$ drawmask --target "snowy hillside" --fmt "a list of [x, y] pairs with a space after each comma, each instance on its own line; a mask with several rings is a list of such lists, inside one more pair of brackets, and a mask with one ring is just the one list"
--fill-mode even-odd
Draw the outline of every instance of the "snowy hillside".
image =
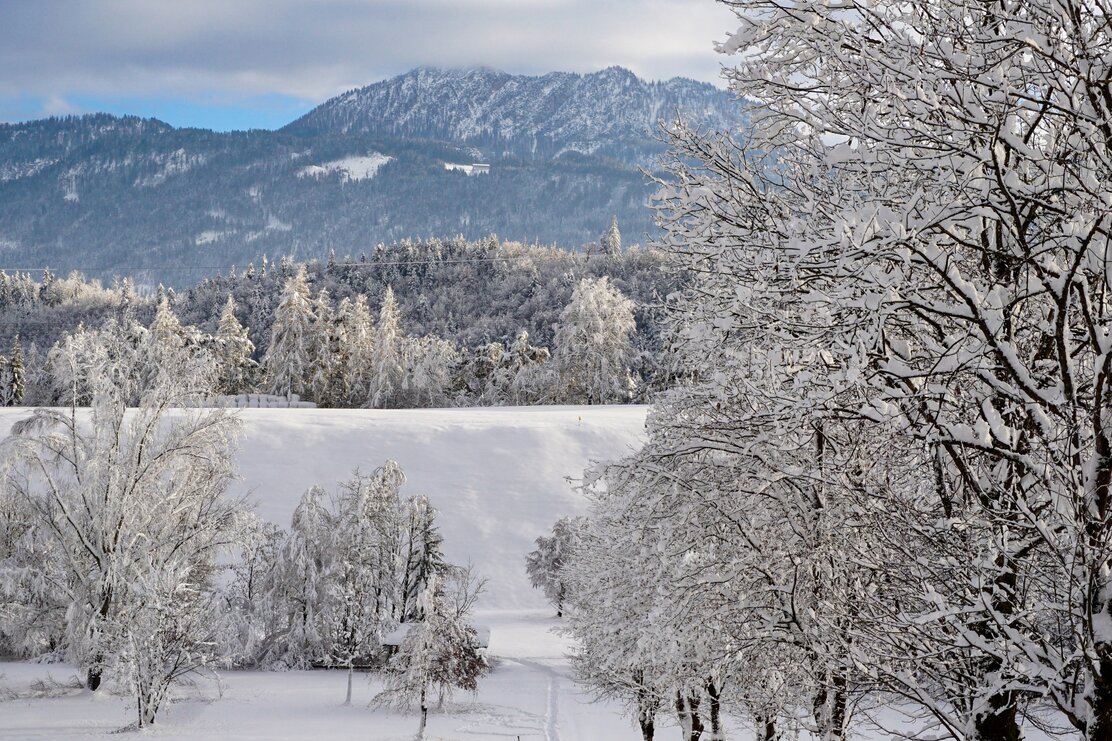
[[[238, 462], [240, 477], [235, 492], [248, 494], [260, 516], [285, 528], [303, 492], [315, 483], [332, 490], [357, 467], [368, 473], [388, 459], [399, 461], [408, 478], [403, 495], [424, 494], [440, 512], [439, 523], [448, 559], [456, 563], [470, 563], [490, 582], [479, 606], [484, 609], [545, 608], [544, 596], [531, 588], [524, 572], [524, 555], [534, 547], [534, 538], [547, 532], [560, 516], [586, 512], [586, 501], [566, 478], [579, 478], [591, 460], [606, 460], [625, 455], [641, 443], [646, 408], [637, 406], [598, 406], [594, 407], [513, 407], [406, 410], [243, 409], [238, 412], [244, 426]], [[0, 411], [0, 432], [28, 413], [25, 409], [11, 408]]]
[[559, 516], [584, 512], [587, 504], [565, 477], [579, 478], [589, 460], [621, 457], [640, 443], [646, 411], [644, 407], [545, 407], [408, 410], [242, 410], [245, 431], [239, 461], [242, 490], [250, 491], [261, 516], [286, 527], [302, 493], [314, 483], [332, 489], [358, 466], [367, 473], [389, 458], [399, 461], [409, 479], [402, 494], [424, 493], [439, 511], [447, 558], [457, 563], [473, 562], [478, 573], [490, 579], [481, 607], [489, 609], [544, 607], [543, 595], [531, 589], [524, 573], [524, 555]]

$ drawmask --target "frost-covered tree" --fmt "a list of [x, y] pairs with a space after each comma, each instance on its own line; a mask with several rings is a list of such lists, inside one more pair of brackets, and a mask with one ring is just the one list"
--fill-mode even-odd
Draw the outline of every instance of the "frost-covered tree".
[[318, 487], [312, 487], [304, 496], [294, 515], [293, 525], [277, 557], [272, 586], [267, 588], [280, 616], [273, 640], [265, 640], [266, 655], [259, 658], [297, 668], [319, 665], [348, 667], [349, 676], [356, 663], [373, 659], [381, 649], [382, 636], [400, 624], [420, 619], [419, 597], [432, 574], [451, 568], [441, 554], [441, 537], [435, 523], [436, 512], [422, 495], [402, 499], [400, 491], [406, 477], [396, 462], [388, 461], [367, 476], [358, 472], [333, 495]]
[[232, 473], [232, 443], [237, 427], [236, 419], [222, 410], [189, 411], [184, 408], [211, 393], [211, 367], [180, 348], [152, 388], [144, 390], [137, 409], [128, 410], [118, 379], [129, 372], [127, 358], [113, 357], [105, 346], [88, 358], [85, 378], [90, 387], [92, 406], [87, 414], [41, 408], [16, 425], [4, 444], [5, 486], [34, 513], [33, 526], [53, 543], [64, 579], [56, 583], [69, 605], [65, 618], [65, 649], [68, 657], [87, 670], [87, 687], [98, 689], [105, 671], [114, 666], [132, 678], [141, 726], [152, 723], [168, 685], [184, 671], [211, 660], [211, 645], [203, 631], [211, 621], [201, 616], [212, 586], [209, 578], [221, 549], [229, 543], [241, 504], [225, 496]]
[[619, 256], [622, 252], [622, 246], [621, 235], [618, 226], [617, 217], [613, 216], [610, 224], [607, 230], [600, 239], [601, 254], [609, 256]]
[[308, 390], [313, 367], [312, 348], [314, 321], [314, 313], [305, 271], [303, 266], [287, 280], [274, 315], [270, 340], [262, 363], [270, 393], [285, 395], [292, 394], [305, 394]]
[[335, 352], [336, 346], [335, 338], [336, 332], [334, 314], [329, 293], [322, 287], [313, 303], [313, 317], [309, 342], [309, 356], [311, 360], [311, 373], [308, 387], [311, 398], [322, 406], [328, 406], [332, 397], [332, 388], [334, 384], [334, 371], [337, 361]]
[[365, 295], [359, 294], [353, 299], [345, 297], [340, 303], [337, 313], [339, 343], [334, 352], [336, 358], [335, 391], [340, 405], [356, 407], [365, 405], [369, 397], [369, 380], [373, 362], [372, 354], [374, 326]]
[[597, 280], [583, 278], [574, 290], [570, 302], [561, 313], [555, 336], [554, 363], [560, 386], [561, 398], [568, 403], [599, 404], [624, 402], [630, 399], [634, 386], [630, 370], [633, 352], [631, 339], [636, 326], [631, 301], [612, 285], [606, 276]]
[[[675, 128], [675, 180], [662, 186], [662, 214], [678, 264], [698, 271], [698, 288], [675, 306], [684, 316], [685, 338], [708, 356], [703, 379], [725, 397], [748, 363], [747, 341], [758, 329], [789, 354], [825, 353], [824, 366], [792, 379], [818, 426], [846, 419], [889, 439], [916, 468], [885, 460], [885, 476], [860, 475], [860, 512], [880, 535], [883, 571], [856, 596], [853, 650], [872, 682], [918, 705], [939, 731], [960, 738], [1020, 738], [1024, 712], [1050, 701], [1085, 739], [1112, 735], [1112, 526], [1112, 446], [1109, 442], [1108, 231], [1112, 154], [1105, 69], [1109, 52], [1107, 8], [1090, 2], [1031, 3], [885, 2], [847, 5], [735, 0], [739, 27], [722, 49], [739, 55], [727, 78], [740, 97], [757, 101], [744, 142]], [[925, 545], [944, 560], [915, 557], [909, 543]]]
[[15, 406], [21, 404], [25, 395], [26, 381], [26, 368], [21, 344], [18, 335], [13, 342], [10, 358], [4, 358], [0, 366], [0, 406]]
[[283, 595], [279, 588], [283, 575], [279, 573], [281, 554], [287, 535], [281, 528], [258, 518], [254, 513], [245, 513], [238, 524], [236, 541], [230, 557], [225, 583], [219, 591], [217, 638], [221, 665], [233, 667], [258, 666], [272, 661], [273, 647], [287, 629]]
[[454, 345], [446, 340], [435, 336], [427, 336], [419, 338], [405, 338], [403, 351], [406, 368], [403, 397], [407, 406], [420, 407], [450, 406], [452, 400], [450, 394], [456, 368], [460, 360], [460, 354]]
[[417, 706], [420, 713], [420, 722], [417, 737], [422, 739], [433, 695], [440, 705], [458, 689], [473, 692], [477, 689], [478, 681], [489, 669], [479, 650], [478, 635], [468, 619], [483, 586], [467, 570], [453, 569], [431, 575], [420, 594], [418, 608], [422, 617], [420, 621], [411, 624], [396, 654], [388, 665], [386, 687], [374, 700], [378, 704], [407, 709]]
[[326, 630], [324, 613], [328, 602], [328, 571], [331, 567], [333, 518], [326, 506], [324, 489], [314, 486], [305, 492], [293, 514], [290, 531], [283, 545], [275, 571], [275, 589], [284, 613], [284, 626], [271, 654], [263, 653], [261, 658], [277, 661], [294, 668], [305, 668], [323, 660], [327, 652]]
[[385, 292], [371, 343], [369, 381], [367, 405], [373, 408], [382, 408], [395, 406], [405, 382], [406, 369], [404, 353], [405, 339], [401, 326], [398, 305], [392, 289], [388, 286]]
[[236, 317], [236, 304], [234, 298], [229, 294], [220, 316], [215, 338], [213, 355], [216, 363], [217, 375], [217, 390], [223, 394], [238, 394], [246, 392], [251, 385], [257, 364], [252, 358], [254, 346], [249, 338], [248, 333]]
[[552, 526], [552, 536], [539, 536], [536, 540], [537, 548], [526, 556], [526, 571], [534, 588], [542, 589], [546, 597], [556, 608], [558, 617], [562, 617], [565, 602], [567, 598], [567, 584], [562, 570], [574, 547], [577, 533], [585, 524], [583, 518], [562, 517]]

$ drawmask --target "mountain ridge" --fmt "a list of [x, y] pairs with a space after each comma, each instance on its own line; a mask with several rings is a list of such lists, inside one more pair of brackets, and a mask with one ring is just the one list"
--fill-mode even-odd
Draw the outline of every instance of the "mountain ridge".
[[[681, 78], [649, 83], [616, 66], [588, 74], [513, 75], [488, 68], [451, 69], [424, 67], [331, 98], [281, 129], [222, 132], [171, 125], [158, 119], [102, 114], [41, 119], [20, 124], [0, 124], [0, 265], [80, 266], [101, 277], [139, 272], [144, 281], [183, 285], [203, 276], [202, 266], [244, 264], [261, 256], [323, 257], [330, 252], [354, 255], [409, 237], [498, 237], [575, 248], [596, 240], [616, 214], [627, 242], [645, 242], [657, 234], [646, 202], [653, 188], [643, 175], [665, 149], [654, 126], [671, 109], [683, 110], [704, 128], [739, 128], [745, 123], [733, 95], [707, 84]], [[491, 163], [488, 175], [453, 166]]]

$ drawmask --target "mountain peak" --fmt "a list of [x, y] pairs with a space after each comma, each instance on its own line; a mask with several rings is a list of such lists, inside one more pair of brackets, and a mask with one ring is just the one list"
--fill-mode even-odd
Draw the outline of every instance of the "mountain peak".
[[733, 96], [708, 84], [676, 77], [665, 83], [644, 81], [625, 67], [613, 66], [588, 74], [556, 72], [538, 76], [512, 74], [487, 67], [459, 68], [422, 67], [328, 100], [285, 128], [286, 132], [303, 135], [362, 135], [435, 139], [486, 146], [521, 156], [551, 155], [570, 149], [588, 153], [605, 152], [612, 143], [644, 138], [656, 129], [660, 120], [682, 113], [702, 127], [735, 128], [741, 121]]

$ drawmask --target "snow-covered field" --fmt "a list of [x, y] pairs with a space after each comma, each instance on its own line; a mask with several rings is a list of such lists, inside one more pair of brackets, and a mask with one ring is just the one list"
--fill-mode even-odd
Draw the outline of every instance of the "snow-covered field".
[[[249, 495], [261, 516], [286, 526], [303, 491], [314, 483], [332, 488], [358, 466], [367, 472], [391, 457], [402, 465], [409, 479], [403, 493], [425, 493], [439, 510], [447, 557], [458, 563], [471, 562], [489, 582], [475, 619], [491, 628], [492, 673], [482, 680], [476, 696], [461, 695], [429, 717], [426, 739], [524, 739], [603, 741], [641, 738], [634, 723], [614, 704], [594, 701], [573, 682], [566, 657], [567, 640], [551, 631], [558, 623], [540, 593], [529, 588], [522, 557], [559, 516], [586, 512], [586, 501], [573, 485], [590, 461], [612, 459], [630, 452], [642, 440], [646, 408], [622, 407], [549, 407], [391, 411], [294, 409], [245, 409], [238, 412], [243, 422], [237, 493]], [[418, 717], [367, 706], [381, 686], [371, 675], [357, 675], [351, 706], [343, 706], [347, 678], [344, 671], [278, 672], [228, 671], [177, 689], [172, 703], [160, 714], [156, 727], [143, 734], [169, 739], [412, 739]], [[133, 722], [127, 695], [85, 692], [72, 666], [0, 662], [0, 739], [81, 739], [107, 735]], [[657, 720], [657, 739], [680, 738], [671, 713], [663, 711]], [[0, 408], [0, 436], [26, 411]], [[752, 738], [752, 731], [726, 718], [729, 739]], [[890, 739], [891, 733], [875, 731], [860, 736], [864, 739]]]
[[[557, 623], [541, 594], [530, 588], [524, 573], [523, 556], [559, 516], [585, 512], [586, 502], [568, 478], [578, 478], [589, 461], [620, 457], [637, 446], [643, 434], [645, 407], [616, 407], [550, 407], [388, 411], [357, 410], [241, 410], [244, 432], [239, 455], [239, 493], [248, 493], [263, 517], [286, 526], [301, 494], [314, 483], [332, 488], [359, 467], [367, 472], [391, 457], [402, 465], [409, 480], [402, 493], [425, 493], [439, 510], [447, 557], [460, 564], [470, 561], [489, 582], [476, 619], [492, 628], [490, 652], [496, 665], [476, 697], [458, 696], [442, 711], [430, 715], [427, 739], [636, 739], [640, 734], [615, 706], [593, 703], [570, 680], [564, 639], [549, 632]], [[368, 677], [357, 677], [352, 707], [344, 707], [345, 672], [311, 672], [221, 672], [220, 685], [206, 678], [181, 691], [151, 733], [166, 738], [306, 739], [311, 738], [412, 739], [417, 718], [366, 707], [377, 687]], [[99, 697], [64, 685], [77, 673], [66, 665], [0, 664], [0, 739], [76, 739], [109, 733], [131, 722], [126, 696]], [[22, 414], [17, 409], [0, 411], [0, 433]]]

